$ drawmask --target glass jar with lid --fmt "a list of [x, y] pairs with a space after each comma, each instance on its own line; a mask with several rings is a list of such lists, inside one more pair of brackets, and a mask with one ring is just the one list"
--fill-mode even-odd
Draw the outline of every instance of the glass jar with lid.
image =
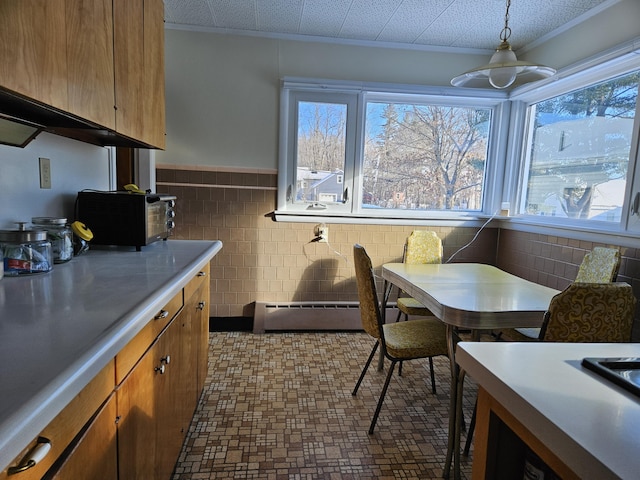
[[47, 237], [52, 246], [53, 258], [54, 263], [63, 263], [72, 259], [73, 255], [73, 234], [71, 229], [67, 222], [67, 218], [47, 217], [33, 217], [32, 222], [34, 229], [41, 229], [47, 231]]
[[4, 276], [15, 276], [49, 272], [53, 267], [53, 257], [51, 243], [47, 238], [47, 233], [43, 230], [30, 230], [26, 229], [26, 223], [19, 223], [19, 228], [16, 230], [0, 230], [0, 248], [3, 252]]

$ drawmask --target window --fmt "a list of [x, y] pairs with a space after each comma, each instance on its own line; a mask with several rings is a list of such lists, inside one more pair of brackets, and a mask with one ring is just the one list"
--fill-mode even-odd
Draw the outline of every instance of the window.
[[570, 91], [529, 105], [527, 116], [528, 127], [525, 146], [525, 170], [521, 206], [521, 214], [620, 223], [626, 196], [627, 177], [632, 170], [633, 135], [640, 71], [637, 70]]
[[279, 178], [278, 213], [336, 216], [426, 218], [476, 215], [485, 209], [491, 158], [495, 158], [500, 139], [493, 133], [495, 125], [503, 121], [500, 114], [505, 94], [482, 98], [465, 97], [430, 93], [398, 92], [345, 84], [327, 86], [310, 83], [290, 85], [285, 81], [282, 96], [280, 171], [287, 173]]

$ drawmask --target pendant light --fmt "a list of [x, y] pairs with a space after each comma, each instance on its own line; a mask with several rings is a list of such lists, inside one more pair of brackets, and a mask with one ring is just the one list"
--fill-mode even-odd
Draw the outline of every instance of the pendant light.
[[508, 25], [511, 0], [506, 0], [505, 24], [500, 34], [501, 43], [492, 56], [489, 63], [466, 72], [452, 79], [451, 84], [456, 87], [479, 88], [493, 87], [499, 89], [508, 88], [518, 80], [518, 84], [534, 81], [549, 77], [555, 74], [555, 69], [545, 66], [517, 60], [516, 54], [512, 50], [508, 40], [512, 32]]

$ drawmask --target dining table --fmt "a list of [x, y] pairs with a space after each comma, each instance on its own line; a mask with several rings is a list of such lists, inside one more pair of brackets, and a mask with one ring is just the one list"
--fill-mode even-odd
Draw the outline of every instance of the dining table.
[[470, 332], [470, 339], [478, 339], [480, 332], [516, 328], [532, 328], [541, 327], [544, 314], [551, 300], [559, 291], [516, 276], [491, 265], [478, 263], [410, 264], [402, 263], [387, 263], [382, 266], [382, 276], [384, 283], [381, 309], [384, 316], [393, 286], [398, 288], [424, 305], [446, 325], [447, 346], [451, 369], [451, 380], [447, 453], [442, 478], [450, 478], [452, 460], [455, 480], [460, 479], [460, 434], [462, 422], [462, 402], [465, 371], [460, 369], [455, 358], [456, 345], [461, 332]]

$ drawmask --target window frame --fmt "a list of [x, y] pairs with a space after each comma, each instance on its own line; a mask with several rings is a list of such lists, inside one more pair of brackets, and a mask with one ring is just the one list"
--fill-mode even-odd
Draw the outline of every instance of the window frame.
[[512, 115], [510, 126], [511, 133], [508, 148], [508, 157], [518, 159], [513, 165], [505, 164], [504, 202], [511, 206], [511, 216], [508, 222], [542, 226], [550, 228], [549, 232], [557, 233], [562, 230], [624, 235], [630, 235], [640, 232], [640, 220], [636, 214], [634, 219], [630, 214], [630, 205], [635, 192], [640, 191], [640, 162], [639, 145], [640, 123], [640, 94], [637, 100], [629, 156], [625, 193], [620, 222], [611, 222], [588, 219], [577, 219], [562, 217], [541, 216], [522, 213], [525, 201], [527, 179], [526, 174], [529, 155], [532, 123], [531, 107], [539, 103], [640, 69], [640, 57], [631, 45], [622, 47], [579, 63], [563, 70], [556, 77], [514, 90], [510, 96]]
[[[450, 87], [426, 87], [422, 86], [353, 82], [343, 82], [320, 79], [294, 78], [283, 78], [281, 87], [280, 114], [279, 169], [276, 220], [283, 219], [291, 221], [318, 221], [318, 216], [334, 221], [341, 219], [375, 223], [385, 220], [396, 222], [437, 221], [478, 219], [497, 212], [502, 188], [503, 170], [502, 160], [506, 150], [510, 106], [505, 91], [464, 91]], [[366, 107], [368, 102], [400, 102], [490, 109], [492, 118], [487, 148], [487, 159], [485, 167], [482, 206], [479, 211], [451, 210], [418, 210], [364, 209], [361, 205], [361, 174], [363, 165]], [[349, 189], [349, 197], [346, 204], [315, 208], [296, 203], [290, 199], [293, 194], [296, 177], [297, 102], [315, 98], [328, 102], [332, 100], [346, 97], [354, 99], [355, 112], [347, 111], [347, 157], [343, 179], [345, 187]], [[352, 113], [357, 116], [353, 120]]]

